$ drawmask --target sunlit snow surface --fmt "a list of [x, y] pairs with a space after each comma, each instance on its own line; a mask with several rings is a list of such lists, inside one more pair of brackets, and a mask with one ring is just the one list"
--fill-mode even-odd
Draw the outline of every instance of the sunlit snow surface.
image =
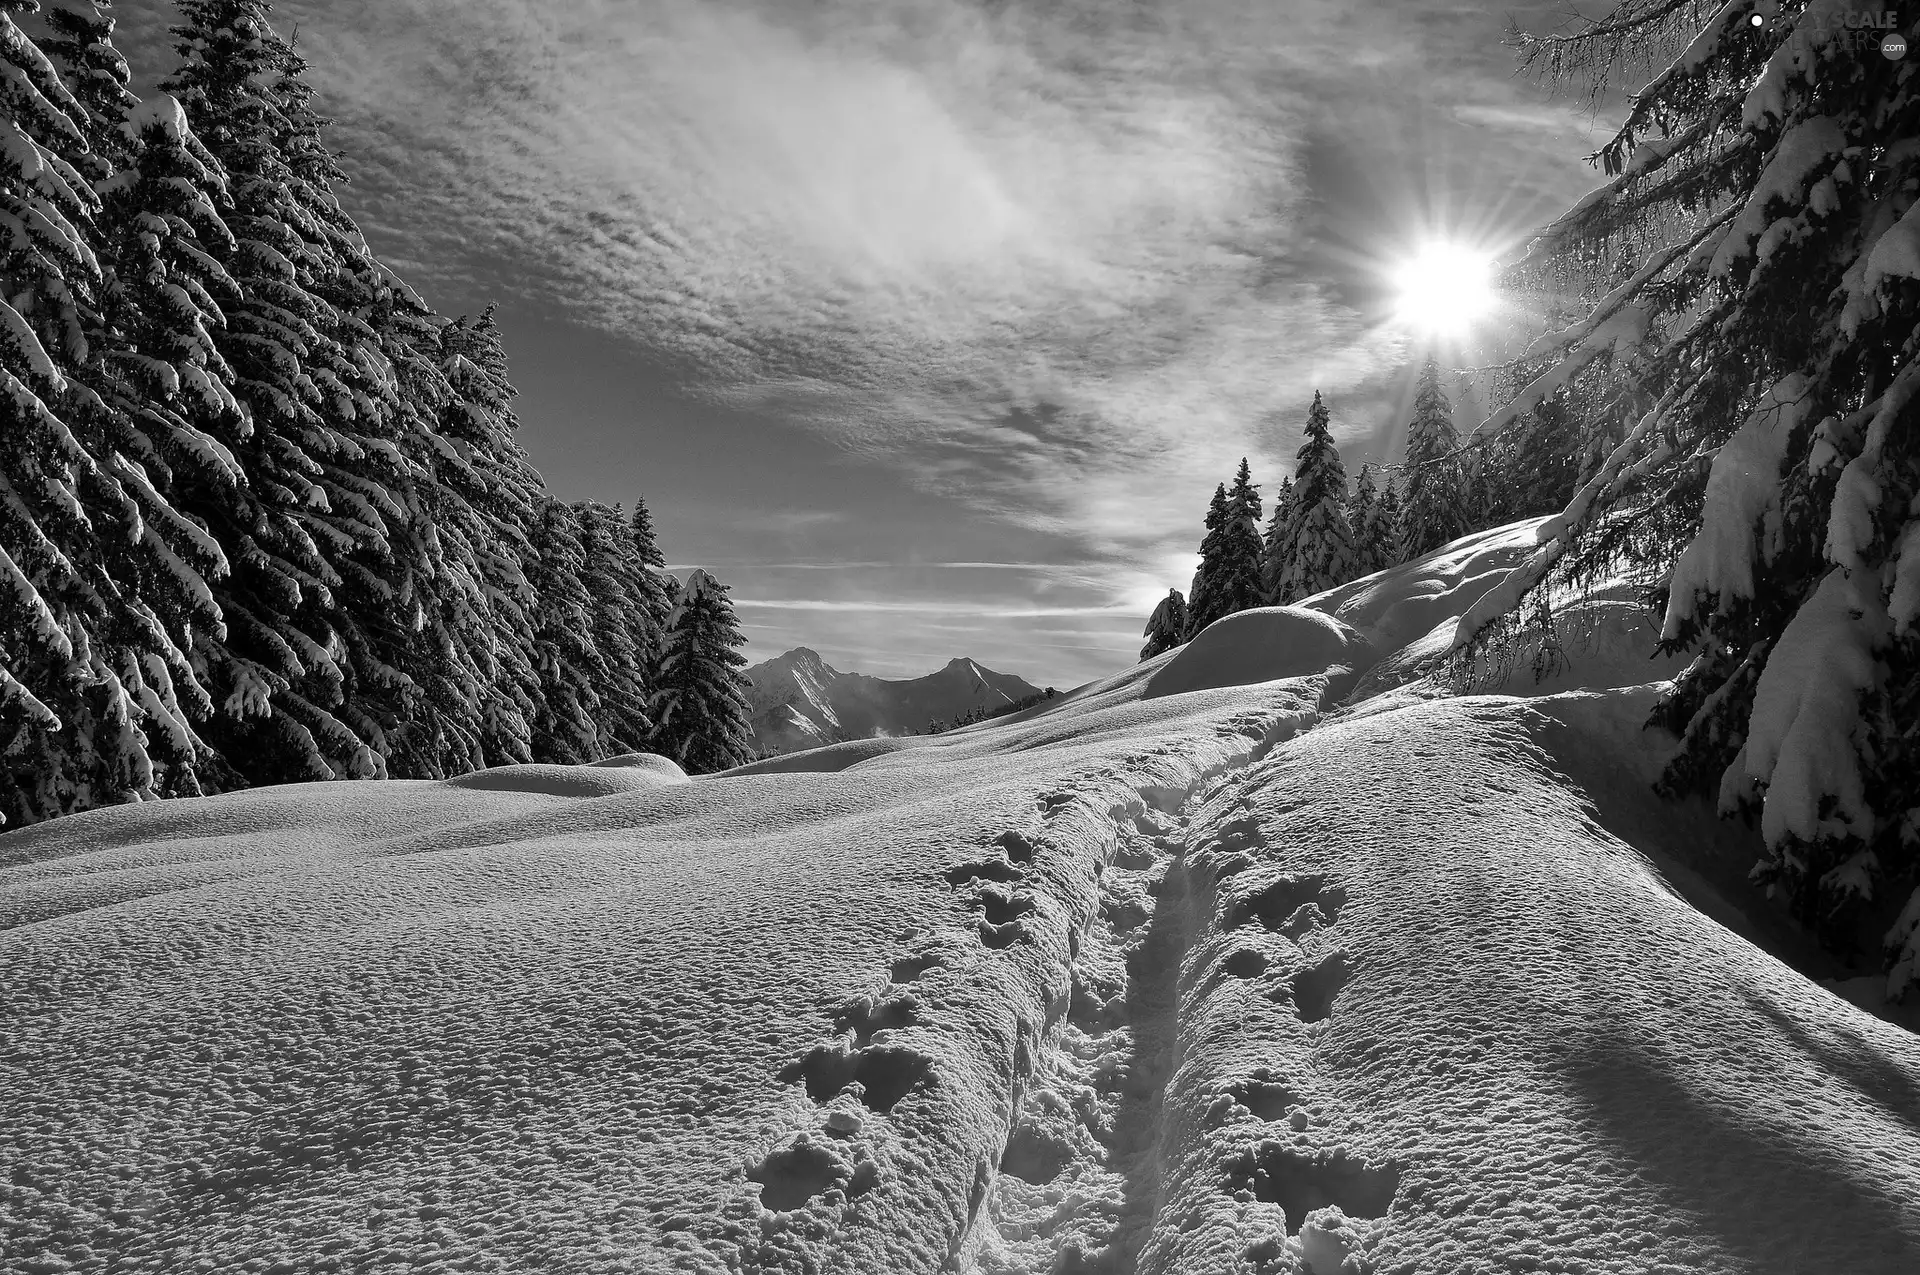
[[1056, 1272], [1909, 1272], [1920, 1269], [1920, 1040], [1831, 996], [1757, 947], [1793, 948], [1738, 895], [1742, 832], [1644, 795], [1664, 741], [1638, 731], [1653, 692], [1622, 688], [1657, 677], [1648, 622], [1604, 593], [1544, 686], [1524, 676], [1452, 699], [1415, 677], [1459, 614], [1533, 543], [1527, 523], [1293, 608], [1235, 616], [1198, 642], [1016, 718], [937, 737], [840, 745], [689, 783], [662, 764], [508, 768], [454, 781], [306, 786], [91, 813], [0, 839], [0, 1270]]

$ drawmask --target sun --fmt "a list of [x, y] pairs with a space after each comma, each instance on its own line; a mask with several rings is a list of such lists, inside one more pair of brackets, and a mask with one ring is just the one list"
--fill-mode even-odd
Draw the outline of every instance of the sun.
[[1397, 322], [1427, 337], [1458, 340], [1467, 336], [1474, 326], [1491, 315], [1497, 302], [1492, 281], [1492, 254], [1463, 243], [1437, 239], [1428, 241], [1388, 271], [1394, 294], [1394, 316]]

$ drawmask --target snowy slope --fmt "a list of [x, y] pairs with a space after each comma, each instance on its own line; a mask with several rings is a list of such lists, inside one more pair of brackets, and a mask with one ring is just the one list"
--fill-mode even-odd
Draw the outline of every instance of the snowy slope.
[[994, 672], [964, 658], [955, 658], [940, 670], [916, 679], [885, 679], [833, 670], [816, 652], [802, 646], [748, 669], [756, 749], [783, 753], [848, 740], [895, 736], [925, 730], [931, 721], [955, 719], [976, 708], [994, 709], [1034, 694], [1039, 690], [1016, 676]]
[[1451, 546], [1424, 569], [1264, 613], [1017, 717], [937, 737], [859, 740], [688, 782], [664, 766], [514, 767], [448, 782], [315, 785], [96, 812], [0, 837], [0, 1270], [421, 1270], [999, 1272], [1905, 1272], [1920, 1269], [1920, 1043], [1767, 954], [1807, 955], [1741, 891], [1741, 831], [1645, 795], [1663, 741], [1637, 729], [1653, 691], [1621, 683], [1650, 648], [1633, 625], [1602, 623], [1554, 676], [1616, 689], [1560, 691], [1493, 669], [1507, 693], [1446, 698], [1403, 656], [1460, 610], [1521, 529]]

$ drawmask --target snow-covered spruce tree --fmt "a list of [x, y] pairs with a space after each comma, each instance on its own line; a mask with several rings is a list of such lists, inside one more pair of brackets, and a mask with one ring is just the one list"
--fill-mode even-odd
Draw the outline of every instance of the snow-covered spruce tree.
[[667, 630], [665, 653], [650, 707], [656, 722], [650, 748], [677, 761], [690, 774], [712, 773], [744, 764], [753, 758], [751, 714], [747, 698], [751, 687], [741, 670], [748, 663], [738, 649], [744, 642], [725, 587], [703, 570], [694, 570], [678, 590]]
[[1527, 58], [1560, 76], [1610, 68], [1635, 47], [1658, 54], [1618, 133], [1597, 156], [1612, 179], [1548, 229], [1514, 273], [1514, 282], [1590, 298], [1590, 312], [1529, 351], [1551, 362], [1490, 424], [1497, 429], [1571, 386], [1612, 409], [1582, 421], [1588, 435], [1618, 429], [1622, 440], [1545, 531], [1537, 551], [1462, 621], [1465, 638], [1543, 589], [1631, 571], [1665, 595], [1664, 642], [1695, 657], [1657, 716], [1684, 740], [1662, 783], [1669, 792], [1717, 791], [1723, 812], [1758, 811], [1766, 848], [1755, 874], [1831, 941], [1844, 943], [1857, 924], [1885, 925], [1891, 994], [1911, 990], [1920, 965], [1920, 439], [1920, 66], [1881, 56], [1836, 3], [1687, 5], [1634, 0], [1576, 34], [1521, 40]]
[[1387, 528], [1387, 539], [1381, 539], [1381, 494], [1374, 478], [1374, 467], [1364, 463], [1354, 481], [1348, 512], [1354, 546], [1354, 577], [1366, 576], [1393, 564], [1394, 551], [1391, 542], [1391, 524]]
[[1460, 442], [1451, 417], [1451, 406], [1441, 386], [1439, 366], [1430, 357], [1422, 367], [1416, 392], [1414, 417], [1409, 426], [1402, 476], [1396, 554], [1403, 563], [1432, 551], [1468, 532], [1467, 499], [1458, 457]]
[[1371, 522], [1367, 535], [1376, 546], [1381, 570], [1399, 565], [1398, 534], [1401, 517], [1401, 504], [1397, 486], [1391, 469], [1383, 469], [1375, 500]]
[[650, 628], [647, 666], [650, 671], [657, 669], [664, 650], [664, 636], [667, 621], [673, 606], [673, 598], [678, 586], [673, 576], [666, 570], [665, 559], [657, 543], [650, 512], [643, 499], [636, 496], [629, 526], [629, 534], [639, 561], [645, 569], [646, 578], [641, 582], [645, 592]]
[[1225, 531], [1227, 527], [1227, 483], [1213, 487], [1213, 497], [1206, 508], [1206, 534], [1200, 538], [1200, 563], [1187, 587], [1187, 638], [1191, 639], [1225, 612], [1212, 614], [1205, 620], [1199, 617], [1212, 609], [1212, 603], [1206, 600], [1221, 569], [1221, 563], [1227, 554]]
[[1285, 604], [1293, 599], [1285, 594], [1281, 583], [1287, 578], [1294, 555], [1290, 524], [1294, 509], [1292, 477], [1286, 477], [1274, 499], [1271, 516], [1263, 537], [1262, 552], [1262, 576], [1263, 598], [1267, 605]]
[[1220, 617], [1266, 604], [1262, 577], [1261, 500], [1258, 488], [1252, 481], [1248, 461], [1243, 457], [1231, 489], [1221, 485], [1207, 515], [1207, 535], [1201, 547], [1202, 564], [1192, 591], [1188, 617], [1190, 632], [1196, 633]]
[[[177, 578], [185, 608], [150, 608], [169, 629], [182, 634], [189, 657], [167, 670], [167, 681], [190, 694], [194, 717], [204, 723], [214, 714], [205, 671], [210, 653], [222, 651], [229, 629], [215, 596], [228, 573], [228, 557], [208, 523], [208, 511], [222, 509], [231, 517], [241, 506], [245, 478], [230, 446], [246, 430], [244, 410], [231, 389], [234, 373], [216, 346], [226, 307], [239, 295], [235, 283], [213, 256], [234, 246], [230, 232], [215, 205], [226, 193], [220, 166], [193, 134], [180, 103], [163, 94], [127, 110], [119, 123], [124, 167], [96, 184], [104, 198], [99, 223], [104, 281], [95, 346], [98, 367], [94, 382], [115, 433], [115, 443], [145, 474], [146, 516], [174, 548], [164, 567]], [[197, 782], [171, 770], [163, 791], [195, 791]], [[98, 43], [88, 50], [94, 61], [105, 60]]]
[[88, 152], [75, 161], [92, 182], [104, 181], [125, 165], [133, 137], [125, 128], [129, 114], [139, 103], [130, 89], [131, 75], [125, 59], [112, 41], [115, 21], [107, 15], [109, 0], [53, 0], [45, 5], [44, 21], [50, 34], [38, 43], [80, 106], [79, 124]]
[[1188, 620], [1186, 634], [1188, 641], [1214, 619], [1226, 614], [1212, 598], [1217, 591], [1225, 596], [1221, 583], [1227, 549], [1226, 528], [1230, 515], [1226, 484], [1218, 484], [1204, 519], [1205, 532], [1200, 548], [1201, 561], [1188, 591]]
[[1139, 657], [1144, 662], [1185, 642], [1188, 627], [1187, 602], [1178, 589], [1170, 590], [1167, 597], [1159, 602], [1149, 619], [1143, 635], [1146, 640]]
[[1293, 513], [1290, 521], [1291, 559], [1280, 582], [1282, 595], [1291, 600], [1302, 599], [1355, 578], [1356, 570], [1353, 530], [1349, 521], [1347, 483], [1344, 466], [1331, 437], [1329, 412], [1317, 391], [1309, 410], [1304, 441], [1298, 453], [1292, 493]]
[[540, 682], [534, 671], [536, 594], [528, 573], [532, 557], [530, 536], [545, 499], [544, 484], [514, 437], [518, 422], [511, 405], [515, 391], [508, 379], [506, 357], [491, 307], [476, 321], [434, 319], [437, 361], [449, 394], [439, 413], [437, 485], [453, 495], [451, 506], [480, 591], [479, 610], [456, 627], [475, 642], [475, 662], [488, 675], [476, 705], [481, 747], [488, 765], [529, 760]]
[[[333, 239], [313, 211], [332, 194], [314, 189], [304, 140], [319, 128], [287, 85], [298, 80], [300, 61], [267, 23], [265, 0], [179, 0], [182, 23], [173, 29], [182, 65], [162, 86], [185, 106], [197, 134], [227, 174], [234, 247], [215, 255], [239, 287], [239, 298], [223, 306], [228, 323], [214, 342], [235, 373], [233, 388], [249, 419], [231, 448], [247, 481], [238, 507], [194, 508], [229, 554], [233, 574], [215, 590], [229, 629], [223, 647], [196, 649], [221, 710], [207, 725], [208, 737], [246, 783], [384, 775], [377, 735], [394, 709], [372, 714], [354, 698], [346, 583], [369, 610], [389, 584], [365, 564], [390, 559], [386, 520], [401, 514], [381, 476], [398, 468], [381, 381], [391, 376], [369, 334], [343, 349], [338, 335], [348, 320], [316, 292], [343, 269], [332, 253]], [[388, 674], [382, 691], [404, 689]]]
[[[16, 229], [2, 257], [7, 286], [0, 313], [0, 600], [0, 817], [23, 823], [95, 805], [196, 790], [193, 766], [201, 751], [192, 723], [208, 706], [185, 657], [193, 624], [219, 625], [205, 579], [221, 569], [221, 555], [195, 526], [179, 517], [146, 468], [153, 455], [112, 394], [101, 306], [110, 284], [98, 256], [100, 199], [85, 177], [110, 173], [111, 163], [90, 153], [87, 137], [104, 135], [104, 123], [68, 91], [51, 63], [11, 20], [26, 5], [0, 5], [0, 62], [10, 86], [0, 102], [11, 141], [0, 149], [0, 209]], [[119, 63], [103, 29], [91, 58], [104, 65]], [[125, 107], [125, 100], [101, 93], [102, 102]]]
[[395, 285], [374, 315], [383, 355], [396, 380], [393, 416], [404, 475], [388, 492], [400, 514], [387, 520], [392, 554], [392, 583], [379, 590], [389, 612], [398, 612], [406, 623], [379, 625], [355, 614], [354, 593], [348, 592], [350, 632], [358, 667], [390, 666], [396, 719], [379, 730], [390, 775], [428, 779], [529, 758], [537, 679], [533, 674], [532, 587], [526, 578], [527, 530], [542, 495], [540, 480], [512, 438], [511, 390], [492, 325], [448, 321], [432, 313], [408, 288]]
[[1221, 585], [1227, 604], [1226, 614], [1266, 605], [1266, 592], [1262, 578], [1263, 542], [1261, 525], [1263, 510], [1259, 488], [1252, 482], [1248, 460], [1242, 457], [1233, 485], [1228, 492], [1228, 520], [1225, 528], [1226, 550]]
[[647, 565], [657, 570], [665, 570], [666, 560], [658, 546], [650, 511], [643, 498], [635, 497], [630, 526], [630, 534], [642, 561]]
[[534, 669], [540, 684], [533, 725], [532, 749], [535, 762], [582, 764], [605, 757], [598, 721], [602, 706], [600, 691], [608, 679], [607, 667], [593, 640], [593, 598], [583, 578], [586, 562], [577, 510], [564, 502], [548, 497], [543, 502], [531, 537], [532, 559], [529, 573], [538, 599], [534, 632]]
[[591, 599], [591, 636], [607, 671], [600, 692], [601, 705], [596, 722], [600, 735], [599, 751], [602, 756], [644, 750], [652, 730], [648, 712], [656, 655], [664, 647], [664, 633], [657, 628], [652, 606], [659, 589], [651, 573], [640, 560], [627, 518], [621, 510], [590, 500], [574, 504], [580, 525], [584, 568], [582, 578]]

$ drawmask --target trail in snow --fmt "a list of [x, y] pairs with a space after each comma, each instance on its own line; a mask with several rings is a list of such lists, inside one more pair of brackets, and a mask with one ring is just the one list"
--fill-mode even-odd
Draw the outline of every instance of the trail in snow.
[[1114, 858], [1100, 870], [1099, 908], [1074, 952], [1070, 1010], [1041, 1050], [1025, 1085], [986, 1211], [970, 1236], [960, 1270], [985, 1272], [1131, 1272], [1160, 1195], [1159, 1148], [1165, 1092], [1177, 1053], [1177, 979], [1186, 944], [1185, 884], [1175, 858], [1185, 827], [1184, 813], [1168, 817], [1150, 809], [1121, 824]]
[[[963, 1271], [1131, 1271], [1158, 1199], [1158, 1116], [1175, 1053], [1177, 973], [1184, 950], [1173, 848], [1179, 844], [1179, 809], [1201, 786], [1312, 724], [1330, 686], [1323, 676], [1274, 687], [1266, 708], [1237, 712], [1211, 728], [1212, 743], [1123, 753], [1038, 794], [1031, 816], [951, 863], [942, 877], [972, 922], [967, 929], [915, 932], [888, 969], [884, 985], [841, 1006], [826, 1038], [781, 1072], [781, 1079], [804, 1087], [820, 1119], [781, 1138], [746, 1176], [761, 1185], [759, 1203], [783, 1223], [755, 1257], [768, 1268], [876, 1269], [863, 1259], [895, 1233], [896, 1214], [861, 1204], [869, 1193], [899, 1197], [905, 1156], [944, 1162], [940, 1201], [922, 1222], [923, 1233], [948, 1236], [940, 1268]], [[894, 1270], [929, 1269], [896, 1252]], [[1034, 745], [1060, 729], [1054, 723], [1027, 736]], [[1118, 711], [1123, 718], [1154, 711], [1136, 705]], [[816, 1229], [822, 1211], [836, 1224]]]

